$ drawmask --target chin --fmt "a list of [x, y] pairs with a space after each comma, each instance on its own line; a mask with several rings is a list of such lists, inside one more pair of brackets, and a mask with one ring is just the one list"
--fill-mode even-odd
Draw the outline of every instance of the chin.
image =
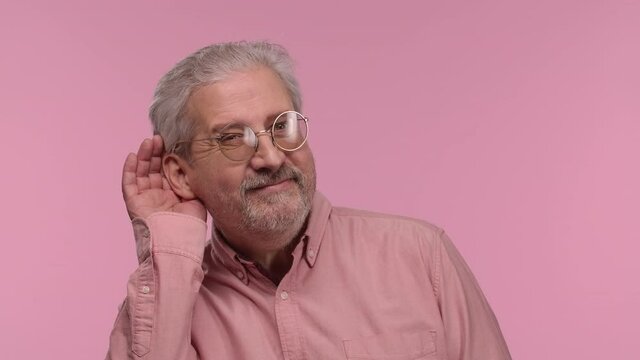
[[299, 192], [294, 196], [278, 193], [268, 197], [262, 201], [247, 201], [243, 209], [242, 227], [258, 233], [281, 233], [298, 232], [302, 227], [310, 211], [310, 201], [305, 201]]

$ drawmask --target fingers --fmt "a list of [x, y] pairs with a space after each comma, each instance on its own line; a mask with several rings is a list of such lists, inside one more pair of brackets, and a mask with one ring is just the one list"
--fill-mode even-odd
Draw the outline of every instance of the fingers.
[[159, 135], [155, 135], [150, 139], [146, 139], [142, 142], [138, 151], [138, 160], [143, 163], [138, 165], [137, 176], [146, 176], [149, 174], [161, 172], [161, 163], [164, 152], [164, 148], [162, 139]]
[[139, 148], [137, 155], [138, 164], [137, 166], [136, 175], [139, 177], [146, 177], [149, 173], [151, 157], [152, 157], [153, 145], [151, 139], [144, 139]]
[[151, 188], [158, 189], [162, 189], [163, 185], [162, 181], [165, 177], [160, 173], [150, 173], [148, 177], [148, 186]]
[[163, 155], [164, 151], [164, 146], [162, 137], [159, 135], [155, 135], [152, 137], [153, 151], [153, 156], [161, 157]]
[[137, 154], [131, 153], [126, 158], [123, 169], [122, 180], [122, 190], [125, 198], [130, 197], [150, 188], [155, 188], [162, 189], [166, 187], [161, 172], [161, 166], [162, 156], [164, 152], [163, 140], [159, 135], [155, 135], [150, 139], [144, 139], [140, 145]]
[[137, 194], [138, 193], [138, 189], [136, 177], [137, 159], [137, 155], [131, 152], [127, 157], [124, 164], [122, 178], [122, 189], [124, 197], [127, 198]]
[[[154, 135], [152, 139], [151, 138], [152, 144], [152, 156], [150, 161], [149, 170], [149, 174], [161, 174], [161, 169], [162, 157], [164, 153], [164, 150], [162, 138], [158, 135]], [[161, 183], [157, 183], [158, 187], [161, 187]]]
[[162, 169], [162, 158], [164, 151], [163, 141], [160, 135], [154, 135], [151, 140], [152, 146], [152, 150], [148, 173], [149, 179], [149, 187], [154, 188], [162, 189], [163, 187], [162, 178], [163, 180]]

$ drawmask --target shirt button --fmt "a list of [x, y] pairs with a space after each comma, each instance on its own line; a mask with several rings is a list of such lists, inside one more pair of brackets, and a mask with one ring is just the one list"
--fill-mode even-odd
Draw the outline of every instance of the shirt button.
[[146, 285], [142, 287], [141, 290], [143, 294], [147, 294], [151, 291], [150, 290], [149, 286], [146, 286]]
[[286, 291], [282, 291], [280, 295], [280, 298], [283, 300], [287, 300], [289, 296], [287, 292]]
[[315, 255], [315, 251], [313, 249], [309, 249], [307, 252], [309, 258], [313, 258]]
[[242, 271], [238, 271], [237, 270], [236, 275], [240, 280], [244, 279], [244, 273]]

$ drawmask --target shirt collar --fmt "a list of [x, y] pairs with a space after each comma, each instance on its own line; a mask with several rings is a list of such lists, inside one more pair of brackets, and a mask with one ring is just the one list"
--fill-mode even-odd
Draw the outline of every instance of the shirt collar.
[[[313, 200], [306, 229], [303, 234], [300, 242], [296, 247], [302, 247], [302, 255], [309, 267], [313, 267], [318, 257], [325, 229], [331, 212], [332, 206], [325, 196], [316, 190]], [[221, 235], [214, 225], [212, 231], [212, 242], [211, 255], [221, 261], [221, 263], [246, 284], [248, 283], [248, 275], [244, 265], [247, 261], [241, 259], [237, 253], [223, 240]]]
[[331, 212], [332, 206], [325, 196], [316, 190], [314, 197], [312, 208], [310, 213], [307, 227], [304, 234], [306, 238], [305, 245], [303, 249], [303, 256], [310, 267], [313, 267], [318, 257], [327, 223]]

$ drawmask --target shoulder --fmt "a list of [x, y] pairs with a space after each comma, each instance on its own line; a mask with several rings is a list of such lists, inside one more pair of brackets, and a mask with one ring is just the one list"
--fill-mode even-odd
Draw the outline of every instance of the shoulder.
[[341, 207], [333, 207], [330, 215], [329, 222], [333, 228], [346, 234], [357, 235], [356, 238], [366, 237], [370, 241], [377, 239], [394, 242], [398, 241], [407, 242], [405, 241], [427, 244], [433, 244], [439, 242], [444, 232], [442, 228], [424, 220], [398, 215], [387, 214], [371, 211]]
[[354, 222], [362, 222], [373, 226], [388, 227], [398, 227], [417, 230], [435, 234], [443, 232], [441, 228], [427, 221], [423, 220], [399, 215], [387, 214], [378, 212], [342, 207], [333, 207], [331, 214], [331, 219], [335, 221]]
[[377, 212], [339, 207], [333, 207], [329, 219], [328, 236], [332, 243], [334, 248], [342, 253], [350, 254], [350, 262], [369, 261], [364, 259], [372, 259], [384, 269], [394, 268], [396, 272], [405, 269], [407, 274], [416, 273], [416, 269], [425, 269], [432, 283], [436, 281], [437, 267], [440, 262], [442, 243], [446, 236], [443, 229], [427, 221], [404, 216], [386, 214]]

